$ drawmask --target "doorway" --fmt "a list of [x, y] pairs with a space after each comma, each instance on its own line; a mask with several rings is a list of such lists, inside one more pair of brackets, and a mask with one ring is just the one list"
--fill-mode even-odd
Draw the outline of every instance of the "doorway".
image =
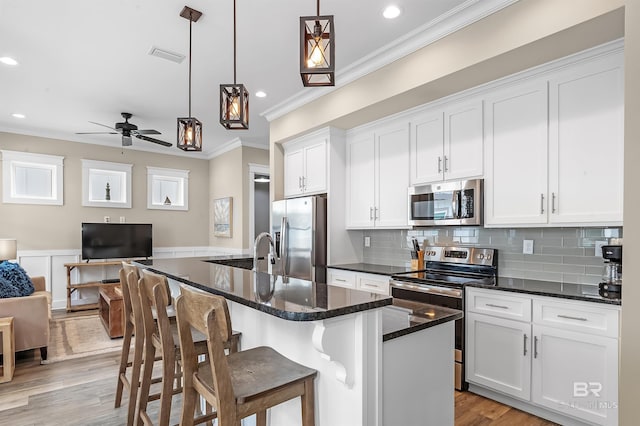
[[248, 246], [251, 253], [253, 252], [253, 247], [256, 236], [263, 232], [270, 232], [270, 197], [269, 193], [270, 189], [270, 175], [269, 166], [265, 165], [249, 164], [249, 235]]

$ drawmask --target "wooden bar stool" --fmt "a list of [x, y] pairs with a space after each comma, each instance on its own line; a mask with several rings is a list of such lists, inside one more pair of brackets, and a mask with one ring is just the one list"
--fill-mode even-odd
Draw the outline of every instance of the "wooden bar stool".
[[[128, 390], [129, 400], [127, 416], [127, 425], [131, 426], [134, 422], [140, 379], [144, 341], [144, 330], [142, 314], [137, 287], [139, 276], [137, 267], [129, 263], [123, 262], [120, 272], [120, 281], [123, 295], [124, 313], [124, 320], [123, 343], [120, 362], [115, 400], [115, 408], [120, 408], [123, 390]], [[132, 334], [135, 335], [133, 360], [129, 361]], [[127, 377], [127, 368], [131, 368], [131, 379]]]
[[[180, 364], [180, 342], [175, 322], [171, 322], [167, 313], [167, 308], [171, 302], [168, 282], [165, 276], [143, 270], [139, 286], [140, 300], [144, 320], [145, 340], [146, 344], [143, 359], [144, 367], [139, 397], [138, 412], [140, 421], [144, 424], [154, 424], [147, 412], [147, 403], [155, 399], [160, 399], [160, 407], [157, 425], [165, 426], [169, 424], [172, 396], [182, 392], [182, 370]], [[159, 394], [150, 395], [151, 377], [156, 351], [160, 356], [162, 363], [162, 387]], [[194, 351], [199, 354], [206, 355], [207, 351], [206, 338], [202, 333], [193, 336]], [[237, 350], [240, 333], [234, 333], [228, 339], [225, 346], [230, 350]]]
[[14, 317], [5, 317], [0, 319], [0, 332], [2, 335], [2, 339], [0, 343], [2, 344], [2, 354], [3, 358], [2, 373], [0, 377], [0, 383], [8, 382], [12, 380], [15, 368], [15, 347], [14, 324]]
[[[315, 424], [314, 393], [314, 380], [317, 374], [316, 370], [305, 367], [290, 360], [269, 347], [259, 347], [226, 355], [223, 342], [231, 335], [231, 323], [226, 300], [222, 297], [210, 294], [203, 294], [183, 287], [181, 293], [176, 302], [176, 307], [181, 347], [184, 376], [183, 406], [180, 425], [185, 426], [193, 425], [201, 419], [193, 419], [198, 394], [216, 409], [219, 426], [239, 426], [242, 418], [256, 414], [257, 426], [266, 426], [266, 410], [281, 403], [300, 396], [302, 408], [302, 426], [311, 426]], [[208, 348], [208, 362], [198, 363], [196, 350], [192, 336], [192, 329], [205, 334], [207, 338]]]

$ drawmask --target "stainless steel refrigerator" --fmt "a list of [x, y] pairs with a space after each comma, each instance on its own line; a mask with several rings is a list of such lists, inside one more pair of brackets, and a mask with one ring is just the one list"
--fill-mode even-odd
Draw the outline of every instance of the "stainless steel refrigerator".
[[327, 251], [327, 237], [326, 198], [321, 196], [310, 196], [306, 197], [281, 200], [272, 202], [272, 223], [271, 234], [274, 240], [276, 255], [280, 258], [283, 271], [283, 275], [298, 278], [320, 282], [325, 282]]

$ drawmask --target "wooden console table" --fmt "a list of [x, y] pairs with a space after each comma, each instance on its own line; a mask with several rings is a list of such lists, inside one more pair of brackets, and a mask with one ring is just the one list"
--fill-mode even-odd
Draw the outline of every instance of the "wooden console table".
[[71, 296], [77, 289], [86, 288], [99, 288], [105, 286], [112, 286], [116, 283], [105, 283], [101, 281], [95, 281], [76, 283], [72, 283], [71, 273], [74, 269], [104, 267], [121, 265], [123, 261], [106, 261], [102, 262], [87, 262], [69, 263], [65, 264], [67, 279], [67, 312], [99, 308], [99, 302], [94, 300], [86, 301], [73, 301], [77, 303], [72, 304]]
[[110, 338], [123, 337], [124, 312], [122, 291], [120, 285], [106, 285], [99, 288], [99, 315], [106, 330]]

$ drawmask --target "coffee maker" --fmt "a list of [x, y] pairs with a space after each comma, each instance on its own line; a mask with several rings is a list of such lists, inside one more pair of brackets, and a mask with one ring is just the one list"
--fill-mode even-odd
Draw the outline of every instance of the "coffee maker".
[[605, 292], [612, 296], [620, 296], [622, 283], [622, 245], [602, 245], [602, 256], [605, 261], [602, 279], [602, 281], [599, 285], [601, 292]]

